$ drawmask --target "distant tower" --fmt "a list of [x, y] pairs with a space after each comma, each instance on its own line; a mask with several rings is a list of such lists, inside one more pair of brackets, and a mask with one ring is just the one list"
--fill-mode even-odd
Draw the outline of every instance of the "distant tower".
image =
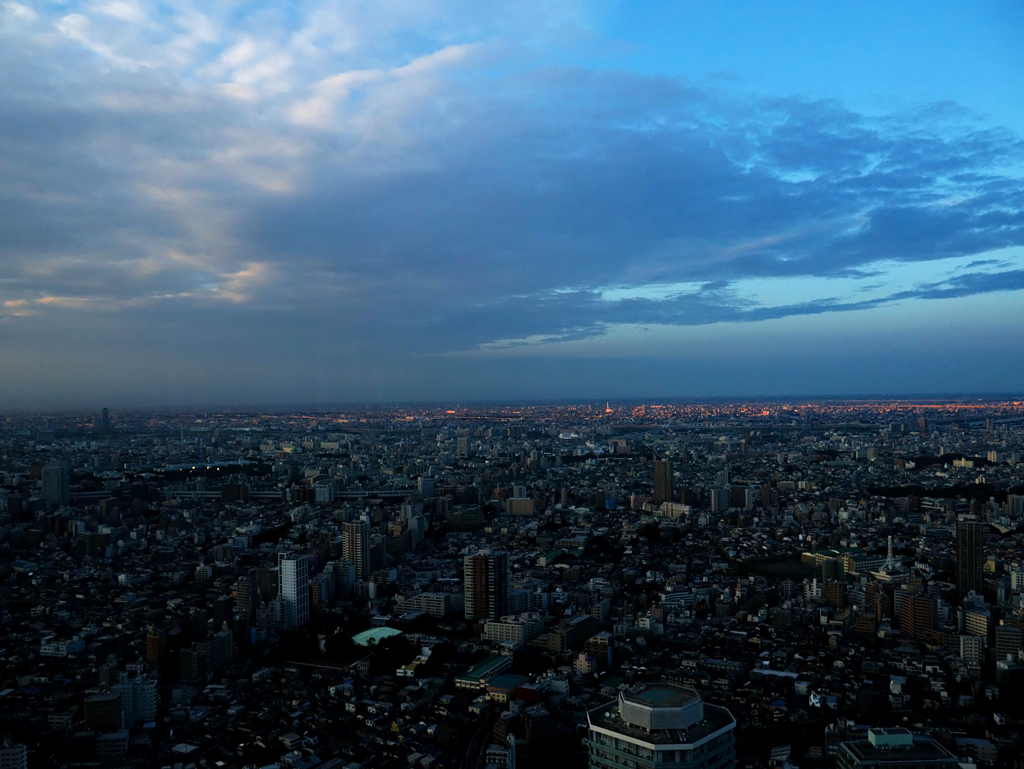
[[493, 552], [488, 554], [483, 553], [464, 557], [464, 566], [465, 618], [469, 620], [498, 619], [508, 613], [509, 569], [508, 553], [502, 552]]
[[58, 462], [52, 462], [44, 467], [42, 471], [43, 497], [46, 504], [51, 507], [63, 506], [69, 504], [69, 471], [67, 466]]
[[972, 520], [958, 520], [956, 526], [957, 548], [957, 588], [958, 596], [962, 598], [971, 591], [981, 594], [983, 590], [983, 578], [984, 556], [983, 538], [985, 527], [984, 522]]
[[285, 622], [286, 627], [299, 627], [305, 625], [309, 619], [310, 596], [309, 591], [309, 574], [308, 557], [304, 555], [298, 556], [289, 555], [281, 558], [279, 563], [280, 575], [280, 586], [279, 595], [285, 601], [287, 614]]
[[364, 581], [368, 580], [371, 572], [370, 535], [369, 521], [363, 520], [342, 523], [342, 557], [355, 566], [355, 576], [357, 580]]
[[888, 544], [887, 557], [884, 568], [886, 572], [891, 572], [895, 570], [895, 565], [893, 551], [893, 538], [890, 534], [888, 537]]
[[673, 466], [671, 460], [655, 460], [654, 465], [654, 505], [660, 505], [665, 502], [671, 502], [673, 499]]
[[102, 412], [101, 421], [101, 429], [103, 433], [107, 433], [110, 429], [110, 425], [109, 412], [108, 408], [103, 408]]

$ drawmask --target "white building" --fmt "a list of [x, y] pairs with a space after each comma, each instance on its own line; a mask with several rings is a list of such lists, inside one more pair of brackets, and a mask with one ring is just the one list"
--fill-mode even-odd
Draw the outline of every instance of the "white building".
[[304, 555], [283, 555], [279, 560], [279, 594], [285, 603], [286, 609], [284, 620], [284, 627], [299, 627], [305, 625], [309, 620], [310, 603], [309, 584], [309, 572], [308, 557]]
[[658, 682], [639, 686], [619, 693], [618, 701], [589, 712], [589, 769], [616, 769], [623, 766], [632, 769], [657, 769], [668, 766], [684, 766], [688, 769], [733, 769], [736, 765], [734, 730], [737, 722], [726, 708], [705, 704], [697, 690], [670, 682]]

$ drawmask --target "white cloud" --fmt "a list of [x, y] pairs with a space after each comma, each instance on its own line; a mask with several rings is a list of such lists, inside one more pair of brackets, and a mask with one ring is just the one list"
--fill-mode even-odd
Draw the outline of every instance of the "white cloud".
[[112, 0], [109, 2], [98, 3], [94, 6], [96, 12], [124, 22], [139, 24], [147, 21], [147, 16], [140, 3], [135, 0]]

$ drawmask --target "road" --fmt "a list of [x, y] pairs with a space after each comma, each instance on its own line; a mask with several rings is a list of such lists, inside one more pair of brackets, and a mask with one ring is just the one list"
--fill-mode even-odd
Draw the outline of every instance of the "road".
[[459, 769], [476, 769], [480, 766], [483, 756], [490, 741], [490, 736], [496, 719], [487, 719], [484, 723], [474, 734], [471, 738], [463, 754]]

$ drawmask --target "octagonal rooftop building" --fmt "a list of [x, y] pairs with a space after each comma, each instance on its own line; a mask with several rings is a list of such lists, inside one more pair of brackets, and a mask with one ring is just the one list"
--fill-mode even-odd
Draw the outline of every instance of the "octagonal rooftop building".
[[623, 766], [638, 769], [735, 769], [735, 718], [727, 709], [705, 703], [694, 688], [671, 682], [644, 683], [621, 691], [617, 701], [588, 712], [590, 769], [616, 769]]

